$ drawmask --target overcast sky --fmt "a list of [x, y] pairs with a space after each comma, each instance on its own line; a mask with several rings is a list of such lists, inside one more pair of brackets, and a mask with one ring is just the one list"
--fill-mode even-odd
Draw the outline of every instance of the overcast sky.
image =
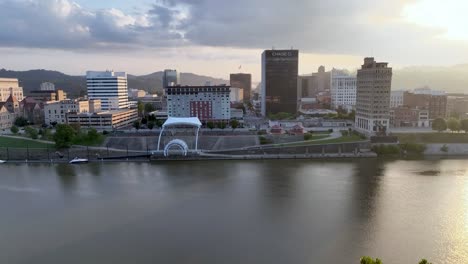
[[300, 73], [311, 73], [321, 66], [354, 69], [360, 65], [364, 56], [374, 56], [377, 60], [390, 62], [393, 67], [401, 67], [413, 65], [451, 65], [468, 63], [468, 17], [465, 13], [468, 9], [468, 1], [462, 0], [423, 0], [296, 0], [292, 1], [274, 0], [108, 0], [0, 0], [0, 68], [23, 70], [39, 68], [58, 70], [70, 74], [83, 74], [87, 69], [99, 70], [112, 69], [137, 74], [146, 74], [166, 68], [175, 68], [183, 72], [193, 72], [227, 79], [230, 72], [237, 72], [240, 64], [243, 72], [252, 72], [256, 81], [260, 79], [260, 55], [263, 49], [296, 48], [300, 50]]

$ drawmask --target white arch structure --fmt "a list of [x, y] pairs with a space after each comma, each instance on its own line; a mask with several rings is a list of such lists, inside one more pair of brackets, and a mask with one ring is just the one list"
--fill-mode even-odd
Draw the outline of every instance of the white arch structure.
[[[175, 117], [169, 117], [163, 125], [158, 139], [158, 143], [157, 150], [160, 151], [160, 143], [162, 135], [166, 127], [179, 125], [192, 126], [197, 128], [196, 132], [195, 145], [195, 151], [198, 151], [198, 143], [199, 131], [202, 125], [199, 119], [196, 117], [181, 118]], [[179, 139], [179, 140], [180, 141], [173, 140], [167, 145], [177, 145], [180, 147], [184, 148], [184, 144], [188, 148], [187, 144], [183, 141]], [[178, 141], [184, 142], [183, 143], [183, 145], [179, 144], [180, 142]], [[166, 148], [165, 150], [165, 156], [166, 154]]]
[[185, 141], [179, 139], [176, 139], [172, 140], [165, 146], [164, 151], [164, 155], [166, 158], [169, 154], [169, 151], [171, 147], [175, 146], [179, 148], [183, 153], [183, 156], [187, 156], [188, 148], [188, 146]]

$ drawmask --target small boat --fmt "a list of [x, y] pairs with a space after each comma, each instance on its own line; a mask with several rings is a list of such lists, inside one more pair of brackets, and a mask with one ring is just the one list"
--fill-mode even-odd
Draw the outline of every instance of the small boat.
[[0, 164], [6, 163], [6, 161], [2, 160], [0, 160]]
[[69, 164], [74, 164], [87, 163], [88, 161], [88, 159], [85, 159], [76, 157], [70, 161], [69, 160]]

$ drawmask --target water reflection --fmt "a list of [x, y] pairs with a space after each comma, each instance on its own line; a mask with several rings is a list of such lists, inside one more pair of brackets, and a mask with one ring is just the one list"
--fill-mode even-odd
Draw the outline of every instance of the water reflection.
[[69, 191], [75, 189], [77, 184], [77, 180], [76, 170], [74, 165], [64, 164], [56, 164], [55, 169], [57, 176], [65, 191]]
[[[21, 199], [23, 193], [0, 188], [0, 208], [11, 216], [0, 221], [0, 245], [9, 255], [0, 254], [0, 263], [114, 263], [323, 263], [357, 263], [361, 254], [381, 257], [385, 263], [415, 263], [424, 256], [434, 263], [468, 263], [468, 179], [466, 161], [384, 161], [370, 159], [363, 160], [335, 162], [293, 161], [231, 161], [148, 163], [100, 163], [75, 166], [64, 164], [45, 166], [0, 166], [0, 186], [37, 188], [41, 193], [34, 193], [34, 199]], [[73, 194], [63, 199], [62, 192]]]

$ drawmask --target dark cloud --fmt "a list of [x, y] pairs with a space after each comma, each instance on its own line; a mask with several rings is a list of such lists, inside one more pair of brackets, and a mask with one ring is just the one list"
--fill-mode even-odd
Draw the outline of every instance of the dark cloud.
[[75, 3], [67, 0], [0, 0], [0, 46], [9, 47], [25, 47], [71, 49], [83, 49], [138, 46], [167, 46], [177, 44], [182, 38], [181, 34], [169, 28], [169, 17], [163, 11], [129, 15], [117, 9], [89, 10], [84, 9]]
[[117, 9], [87, 10], [68, 0], [0, 0], [0, 46], [11, 47], [32, 47], [70, 49], [84, 49], [118, 47], [162, 47], [188, 45], [251, 48], [263, 49], [272, 47], [283, 48], [295, 47], [307, 52], [364, 55], [371, 53], [386, 54], [390, 57], [398, 56], [402, 58], [408, 53], [424, 57], [427, 53], [437, 49], [441, 57], [444, 50], [448, 50], [452, 53], [466, 51], [466, 46], [436, 37], [442, 32], [416, 26], [403, 21], [400, 16], [403, 6], [415, 0], [396, 0], [386, 1], [364, 0], [297, 0], [293, 1], [275, 0], [238, 0], [234, 1], [214, 0], [156, 0], [147, 12], [136, 14], [127, 14]]

